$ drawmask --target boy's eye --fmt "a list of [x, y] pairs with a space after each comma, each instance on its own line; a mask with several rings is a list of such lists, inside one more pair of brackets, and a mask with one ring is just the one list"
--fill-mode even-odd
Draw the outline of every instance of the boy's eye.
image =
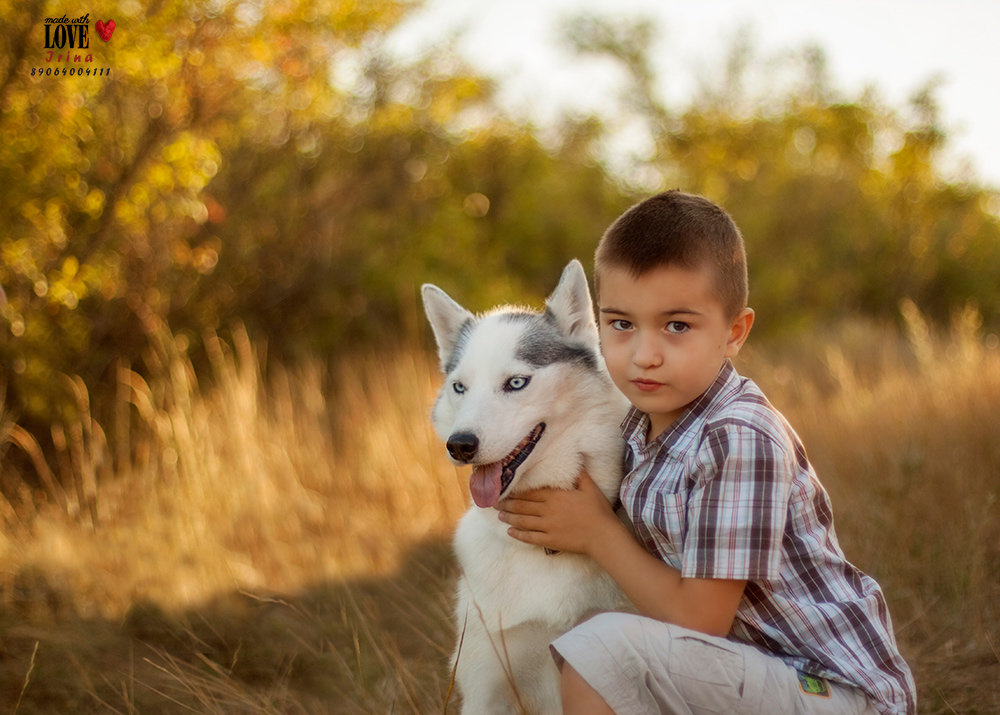
[[631, 329], [632, 325], [629, 321], [622, 319], [615, 319], [610, 322], [610, 326], [617, 331], [626, 331]]
[[669, 333], [680, 334], [687, 332], [690, 328], [689, 324], [682, 321], [672, 321], [666, 324], [666, 328]]

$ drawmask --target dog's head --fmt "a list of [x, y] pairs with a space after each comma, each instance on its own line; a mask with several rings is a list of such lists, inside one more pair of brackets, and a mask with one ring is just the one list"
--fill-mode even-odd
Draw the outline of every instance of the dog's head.
[[478, 316], [463, 308], [437, 286], [426, 284], [422, 289], [425, 310], [434, 333], [445, 381], [431, 414], [436, 433], [444, 440], [453, 463], [473, 465], [470, 487], [476, 505], [490, 508], [510, 492], [539, 485], [522, 478], [539, 459], [535, 449], [547, 440], [553, 440], [574, 409], [579, 409], [588, 383], [593, 390], [593, 380], [573, 379], [586, 375], [600, 377], [603, 367], [589, 289], [581, 263], [571, 260], [541, 313], [520, 308], [502, 307]]

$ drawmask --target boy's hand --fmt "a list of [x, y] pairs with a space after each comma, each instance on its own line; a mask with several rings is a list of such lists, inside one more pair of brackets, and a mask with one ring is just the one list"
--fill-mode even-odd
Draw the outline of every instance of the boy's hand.
[[640, 614], [702, 632], [724, 637], [730, 632], [745, 586], [746, 581], [693, 578], [683, 578], [680, 572], [644, 549], [615, 514], [612, 507], [585, 471], [572, 490], [540, 489], [503, 500], [497, 506], [500, 520], [510, 525], [508, 532], [512, 537], [527, 543], [551, 549], [588, 555], [613, 578]]
[[521, 541], [555, 550], [592, 555], [592, 546], [604, 539], [608, 529], [624, 528], [607, 499], [586, 472], [582, 472], [575, 488], [570, 490], [548, 488], [525, 492], [503, 500], [497, 506], [500, 520], [510, 525], [507, 534]]

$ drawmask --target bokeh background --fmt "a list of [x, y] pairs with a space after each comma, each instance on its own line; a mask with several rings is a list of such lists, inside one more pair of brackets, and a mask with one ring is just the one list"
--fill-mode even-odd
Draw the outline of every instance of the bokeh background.
[[[454, 709], [446, 662], [455, 634], [448, 613], [454, 570], [446, 539], [467, 502], [467, 475], [450, 467], [426, 420], [438, 379], [417, 288], [434, 281], [475, 310], [506, 300], [538, 305], [571, 257], [590, 265], [596, 238], [623, 209], [654, 191], [676, 187], [707, 195], [729, 210], [746, 235], [757, 324], [741, 369], [757, 379], [799, 430], [832, 496], [844, 549], [886, 587], [903, 652], [915, 667], [924, 712], [994, 712], [1000, 709], [1000, 527], [998, 521], [1000, 390], [1000, 172], [980, 116], [956, 128], [956, 107], [979, 107], [950, 94], [948, 72], [858, 81], [811, 35], [787, 38], [806, 13], [795, 3], [762, 3], [757, 27], [726, 2], [700, 2], [695, 24], [682, 4], [521, 3], [474, 8], [448, 0], [418, 4], [390, 0], [47, 2], [2, 1], [0, 32], [0, 395], [0, 695], [17, 712], [427, 712]], [[816, 9], [815, 25], [884, 29], [881, 61], [894, 68], [893, 42], [939, 13], [942, 36], [966, 31], [965, 42], [926, 42], [926, 56], [981, 52], [991, 16], [983, 3], [858, 3], [830, 22]], [[46, 19], [89, 13], [90, 62], [44, 49]], [[99, 39], [93, 23], [114, 18], [111, 40]]]

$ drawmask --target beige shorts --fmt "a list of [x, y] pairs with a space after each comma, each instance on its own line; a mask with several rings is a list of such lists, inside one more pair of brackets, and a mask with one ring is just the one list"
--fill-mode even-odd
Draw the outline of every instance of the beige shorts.
[[802, 675], [779, 659], [748, 645], [710, 636], [640, 616], [622, 613], [602, 613], [578, 626], [553, 642], [551, 648], [558, 664], [565, 660], [598, 692], [617, 715], [643, 715], [655, 713], [673, 713], [697, 715], [712, 713], [823, 714], [854, 714], [877, 715], [877, 709], [860, 689], [823, 679]]

